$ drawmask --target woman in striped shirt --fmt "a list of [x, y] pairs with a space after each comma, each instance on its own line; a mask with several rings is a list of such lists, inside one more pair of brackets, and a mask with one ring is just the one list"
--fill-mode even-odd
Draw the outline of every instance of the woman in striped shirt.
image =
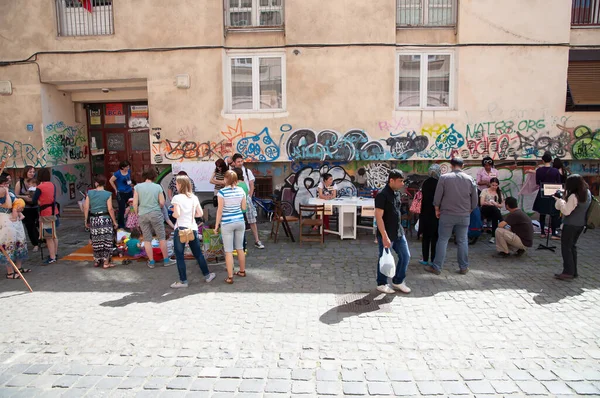
[[234, 274], [240, 277], [246, 277], [245, 266], [245, 256], [243, 248], [243, 244], [245, 229], [245, 224], [242, 210], [246, 210], [246, 195], [241, 187], [237, 187], [238, 180], [237, 175], [234, 171], [230, 170], [225, 173], [224, 178], [225, 187], [218, 191], [218, 208], [214, 233], [218, 233], [220, 224], [224, 249], [228, 276], [225, 282], [229, 284], [233, 284], [233, 249], [237, 251], [239, 262], [239, 271]]

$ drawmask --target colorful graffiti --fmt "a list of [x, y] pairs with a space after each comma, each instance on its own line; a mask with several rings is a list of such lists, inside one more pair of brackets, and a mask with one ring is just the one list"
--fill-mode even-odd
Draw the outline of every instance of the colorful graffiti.
[[568, 127], [569, 117], [513, 120], [499, 120], [470, 123], [460, 126], [455, 123], [421, 123], [414, 126], [408, 118], [401, 117], [393, 120], [376, 122], [375, 138], [365, 129], [350, 129], [343, 133], [332, 129], [316, 130], [304, 127], [296, 128], [286, 123], [274, 128], [264, 126], [257, 130], [245, 130], [241, 119], [223, 129], [218, 140], [197, 141], [197, 128], [189, 127], [179, 130], [176, 137], [164, 137], [160, 127], [153, 128], [152, 152], [156, 163], [202, 160], [214, 160], [232, 155], [236, 152], [241, 153], [248, 162], [291, 162], [299, 164], [309, 162], [393, 161], [404, 160], [423, 160], [436, 161], [447, 160], [458, 154], [467, 160], [478, 160], [487, 155], [497, 160], [516, 160], [539, 159], [546, 150], [556, 157], [567, 159], [584, 159], [600, 157], [600, 129], [594, 130], [584, 125]]
[[24, 143], [20, 141], [14, 141], [11, 143], [1, 140], [0, 141], [0, 162], [7, 159], [6, 168], [16, 168], [28, 166], [41, 167], [46, 166], [45, 152], [44, 148], [37, 148], [32, 145]]
[[54, 166], [64, 164], [87, 162], [89, 153], [87, 134], [83, 125], [70, 126], [61, 121], [56, 123], [46, 125], [44, 131], [44, 144], [46, 151], [46, 159], [48, 164]]
[[252, 161], [270, 162], [276, 160], [280, 157], [280, 147], [270, 136], [269, 129], [265, 127], [258, 133], [243, 130], [242, 120], [238, 119], [235, 126], [227, 126], [226, 130], [220, 132], [221, 139], [214, 141], [195, 141], [194, 137], [198, 135], [195, 127], [187, 127], [178, 131], [178, 139], [161, 139], [162, 129], [158, 127], [152, 128], [154, 140], [151, 148], [153, 157], [157, 163], [162, 163], [163, 159], [171, 162], [194, 161], [209, 161], [234, 155], [235, 151], [242, 153], [247, 160]]

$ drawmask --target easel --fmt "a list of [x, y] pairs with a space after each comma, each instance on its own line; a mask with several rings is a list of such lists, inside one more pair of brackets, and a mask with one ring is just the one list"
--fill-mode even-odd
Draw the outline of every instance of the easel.
[[10, 263], [12, 266], [14, 270], [20, 277], [23, 281], [30, 292], [33, 292], [30, 286], [14, 262], [12, 261], [3, 247], [0, 247], [0, 250], [2, 253]]
[[[546, 244], [540, 244], [536, 250], [547, 250], [555, 252], [556, 246], [550, 246], [549, 241], [552, 229], [552, 217], [549, 213], [545, 216], [548, 217], [548, 223], [544, 223], [550, 228], [550, 233], [546, 233], [546, 230], [541, 232], [546, 234]], [[560, 190], [562, 190], [562, 185], [558, 184], [542, 184], [540, 187], [541, 197], [552, 198], [552, 197], [558, 188], [560, 185]], [[556, 188], [552, 194], [553, 195], [547, 195], [545, 191], [545, 186], [551, 186]]]

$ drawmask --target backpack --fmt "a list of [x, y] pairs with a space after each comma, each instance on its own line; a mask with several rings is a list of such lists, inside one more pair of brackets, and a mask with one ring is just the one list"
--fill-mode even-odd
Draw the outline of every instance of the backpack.
[[590, 204], [588, 209], [586, 213], [586, 226], [585, 230], [590, 229], [600, 228], [600, 202], [592, 194]]

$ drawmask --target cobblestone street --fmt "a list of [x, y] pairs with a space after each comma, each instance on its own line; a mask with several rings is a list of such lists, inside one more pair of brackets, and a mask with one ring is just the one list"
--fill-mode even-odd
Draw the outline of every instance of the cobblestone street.
[[[412, 254], [407, 281], [411, 294], [382, 295], [375, 292], [377, 248], [372, 234], [362, 232], [355, 242], [328, 235], [325, 245], [291, 243], [284, 235], [276, 245], [268, 237], [269, 224], [261, 224], [261, 235], [267, 249], [258, 250], [249, 244], [248, 275], [229, 286], [222, 281], [226, 276], [224, 264], [208, 263], [218, 277], [209, 284], [204, 283], [199, 269], [188, 260], [189, 289], [172, 290], [168, 286], [177, 279], [177, 267], [148, 269], [141, 261], [107, 270], [94, 268], [91, 263], [64, 261], [45, 267], [39, 266], [40, 253], [31, 253], [26, 265], [34, 270], [26, 276], [35, 293], [28, 293], [22, 281], [1, 280], [2, 321], [0, 331], [0, 397], [100, 397], [236, 397], [391, 396], [533, 396], [600, 395], [600, 278], [597, 274], [600, 230], [583, 234], [579, 246], [579, 278], [570, 282], [556, 281], [552, 275], [561, 269], [560, 242], [554, 242], [557, 252], [531, 250], [519, 259], [495, 259], [495, 248], [484, 239], [470, 247], [470, 272], [466, 275], [457, 274], [455, 246], [450, 242], [447, 265], [439, 276], [426, 273], [419, 264], [420, 244], [415, 235], [409, 240]], [[61, 257], [88, 243], [81, 220], [65, 220], [59, 231]], [[534, 247], [543, 241], [537, 236]]]

